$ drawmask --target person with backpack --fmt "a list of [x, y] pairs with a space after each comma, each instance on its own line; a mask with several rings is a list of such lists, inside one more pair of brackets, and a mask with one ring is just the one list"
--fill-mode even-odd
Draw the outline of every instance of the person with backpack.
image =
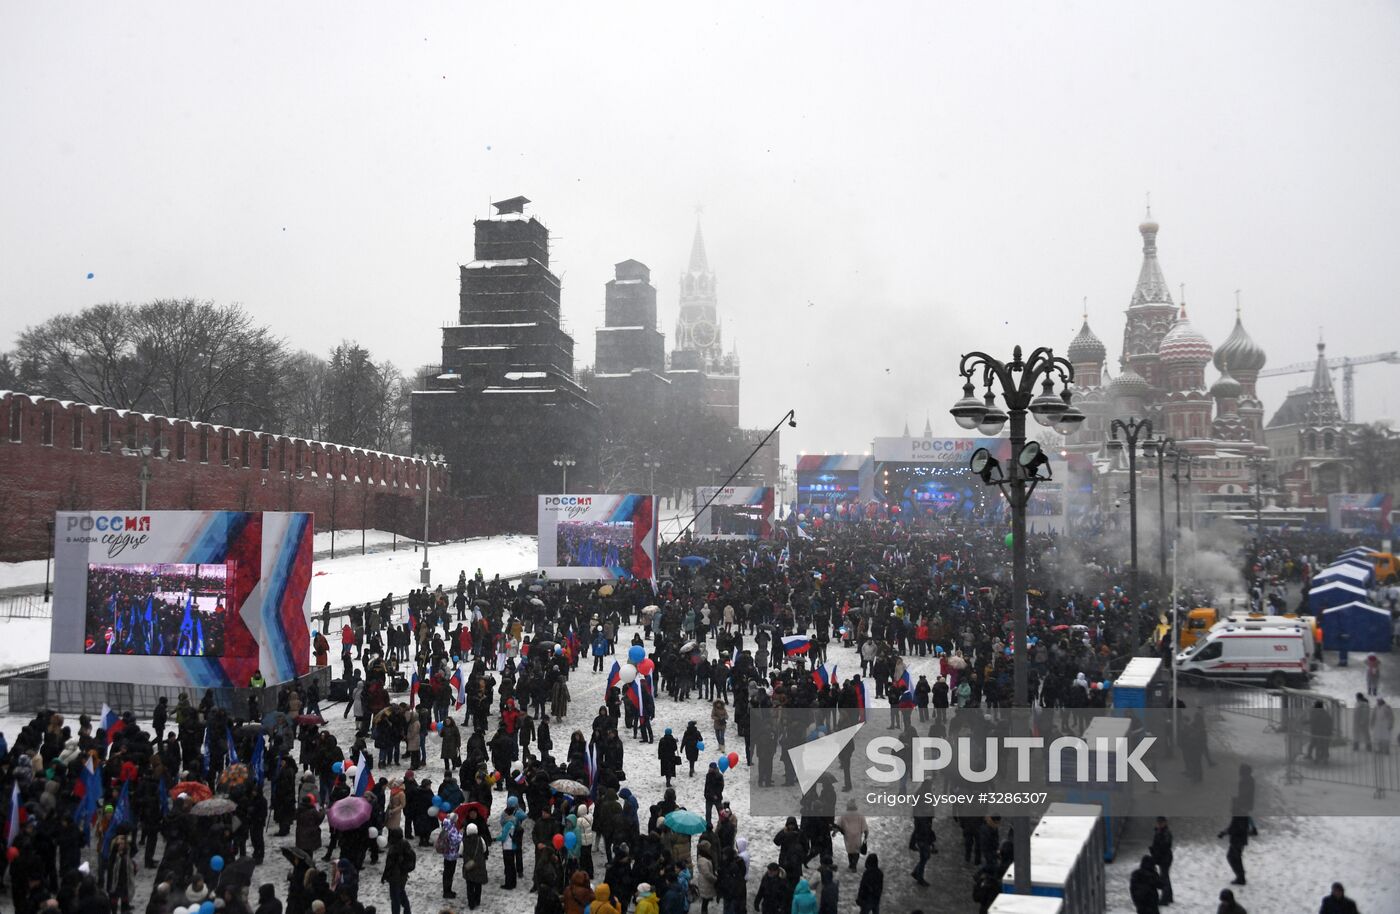
[[461, 852], [462, 834], [456, 824], [456, 815], [448, 814], [442, 818], [434, 846], [435, 851], [443, 857], [442, 879], [443, 885], [443, 897], [448, 899], [455, 898], [456, 894], [452, 887], [457, 865]]
[[411, 908], [406, 889], [406, 885], [416, 865], [416, 853], [400, 828], [390, 828], [388, 834], [388, 845], [382, 879], [389, 887], [390, 914], [411, 914]]

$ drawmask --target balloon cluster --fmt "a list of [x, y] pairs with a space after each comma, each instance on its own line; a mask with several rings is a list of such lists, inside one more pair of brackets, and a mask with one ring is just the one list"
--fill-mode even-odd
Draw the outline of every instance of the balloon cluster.
[[1108, 690], [1112, 688], [1112, 680], [1103, 680], [1103, 681], [1091, 683], [1091, 690]]
[[207, 900], [199, 904], [180, 907], [176, 907], [172, 910], [172, 914], [215, 914], [216, 908], [215, 902], [211, 900]]
[[[730, 752], [728, 755], [719, 757], [715, 763], [721, 772], [726, 772], [733, 768], [737, 768], [740, 758], [737, 752]], [[704, 748], [702, 743], [701, 748]]]

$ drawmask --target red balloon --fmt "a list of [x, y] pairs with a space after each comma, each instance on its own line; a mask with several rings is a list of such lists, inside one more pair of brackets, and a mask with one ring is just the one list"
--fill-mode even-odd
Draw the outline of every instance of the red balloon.
[[639, 674], [644, 675], [650, 675], [654, 670], [655, 665], [653, 660], [646, 658], [635, 666]]
[[730, 768], [732, 769], [738, 766], [740, 758], [737, 752], [730, 752], [727, 757], [729, 762]]
[[7, 858], [9, 862], [14, 862], [18, 857], [21, 851], [16, 847], [12, 846], [7, 849]]
[[562, 834], [556, 834], [552, 840], [553, 847], [557, 850], [562, 850], [565, 843], [564, 838]]

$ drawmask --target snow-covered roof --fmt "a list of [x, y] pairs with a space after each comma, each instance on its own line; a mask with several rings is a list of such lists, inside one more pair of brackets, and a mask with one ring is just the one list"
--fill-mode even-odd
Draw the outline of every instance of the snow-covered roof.
[[522, 394], [551, 393], [557, 392], [557, 388], [552, 387], [542, 388], [518, 388], [496, 387], [488, 387], [483, 389], [483, 393], [499, 393]]
[[464, 327], [479, 328], [507, 328], [530, 327], [539, 326], [538, 322], [521, 322], [519, 323], [478, 323], [459, 325]]
[[534, 215], [521, 212], [514, 212], [510, 213], [498, 214], [486, 217], [486, 219], [476, 221], [509, 222], [520, 221], [525, 222], [532, 221], [538, 221]]
[[476, 346], [466, 346], [458, 347], [458, 351], [495, 351], [511, 349], [513, 347], [506, 345], [480, 345]]
[[634, 284], [640, 284], [644, 282], [642, 279], [615, 279], [610, 282], [615, 285]]
[[439, 380], [460, 380], [461, 376], [460, 373], [454, 372], [447, 372], [435, 376]]
[[488, 260], [475, 260], [470, 262], [463, 267], [466, 269], [490, 269], [498, 267], [522, 267], [528, 265], [529, 258], [512, 258], [510, 259]]
[[597, 328], [599, 332], [623, 331], [638, 330], [645, 330], [646, 328], [642, 326], [617, 326], [609, 327], [608, 326]]
[[509, 380], [536, 379], [541, 379], [547, 377], [549, 373], [542, 371], [512, 371], [504, 373], [504, 377]]

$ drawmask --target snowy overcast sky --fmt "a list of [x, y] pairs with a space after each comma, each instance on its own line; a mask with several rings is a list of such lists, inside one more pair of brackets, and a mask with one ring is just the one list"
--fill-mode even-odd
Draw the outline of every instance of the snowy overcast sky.
[[[1141, 254], [1137, 227], [1150, 191], [1166, 280], [1184, 284], [1193, 322], [1216, 344], [1230, 332], [1238, 287], [1248, 328], [1276, 366], [1311, 359], [1320, 324], [1334, 356], [1400, 349], [1393, 238], [1400, 220], [1400, 4], [1373, 3], [602, 3], [9, 3], [0, 8], [0, 347], [28, 323], [94, 303], [185, 295], [243, 304], [297, 347], [325, 352], [342, 338], [356, 339], [409, 370], [439, 358], [439, 326], [457, 319], [457, 264], [471, 260], [472, 222], [492, 201], [523, 193], [548, 226], [580, 366], [589, 363], [611, 264], [632, 257], [651, 265], [668, 337], [699, 203], [726, 331], [744, 359], [743, 422], [766, 427], [792, 406], [802, 424], [784, 437], [784, 451], [865, 450], [871, 438], [932, 418], [936, 432], [956, 431], [945, 409], [958, 394], [954, 358], [965, 349], [1068, 344], [1079, 325], [1082, 298], [1115, 363]], [[1358, 370], [1358, 418], [1400, 416], [1400, 365]], [[1300, 375], [1263, 386], [1269, 414]]]

